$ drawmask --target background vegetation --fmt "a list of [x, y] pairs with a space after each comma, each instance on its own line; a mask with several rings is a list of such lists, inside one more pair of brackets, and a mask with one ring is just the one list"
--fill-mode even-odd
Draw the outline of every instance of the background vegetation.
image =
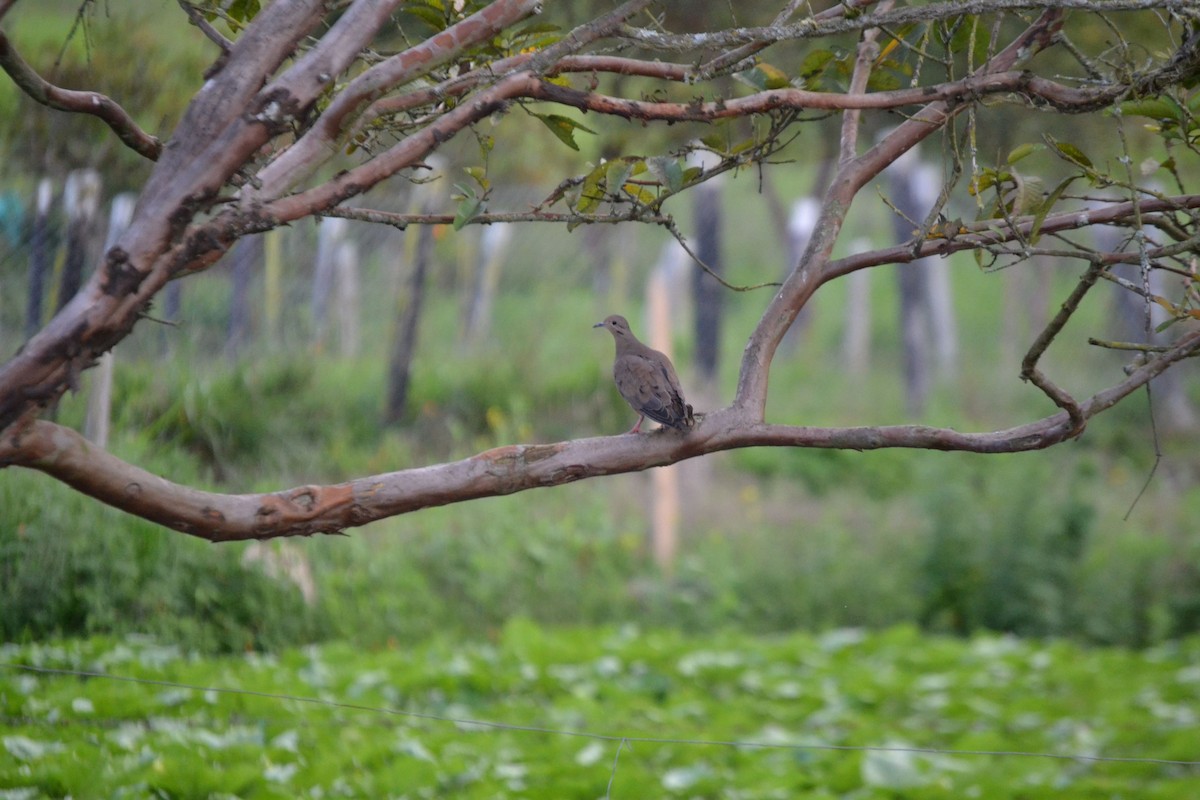
[[[1196, 769], [1164, 762], [1195, 759], [1195, 709], [1200, 697], [1197, 641], [1140, 651], [1084, 651], [1068, 643], [1039, 643], [989, 635], [959, 641], [925, 635], [907, 627], [870, 635], [854, 631], [762, 637], [730, 633], [700, 637], [633, 627], [548, 630], [518, 618], [481, 641], [438, 638], [422, 645], [368, 652], [338, 644], [278, 654], [202, 659], [135, 637], [0, 648], [0, 659], [36, 666], [36, 670], [0, 670], [0, 710], [8, 719], [0, 751], [0, 786], [25, 786], [23, 797], [41, 796], [275, 797], [601, 797], [1008, 798], [1187, 797], [1200, 787]], [[61, 669], [106, 671], [140, 683], [45, 673]], [[1157, 763], [1102, 760], [1111, 757], [1158, 759]], [[1045, 754], [1028, 756], [979, 753], [1003, 750]], [[754, 742], [740, 747], [696, 740]]]
[[[334, 537], [212, 546], [123, 515], [30, 470], [0, 473], [0, 797], [532, 797], [1173, 798], [1197, 794], [1196, 712], [1200, 699], [1200, 465], [1195, 431], [1156, 429], [1143, 394], [1096, 421], [1077, 442], [1044, 452], [1001, 457], [905, 451], [745, 450], [680, 465], [685, 507], [680, 558], [663, 570], [649, 556], [650, 475], [636, 474], [424, 511]], [[401, 233], [350, 224], [363, 256], [362, 347], [351, 357], [314, 344], [310, 302], [315, 230], [298, 224], [283, 239], [288, 312], [275, 331], [256, 312], [249, 344], [227, 348], [231, 275], [225, 264], [183, 282], [182, 311], [173, 325], [148, 320], [117, 350], [111, 450], [175, 481], [222, 490], [260, 491], [411, 467], [507, 444], [620, 433], [634, 421], [610, 383], [611, 342], [589, 326], [609, 312], [623, 312], [642, 330], [642, 287], [668, 236], [655, 230], [618, 230], [608, 281], [596, 281], [593, 232], [519, 226], [506, 261], [491, 332], [479, 343], [461, 337], [462, 298], [479, 248], [479, 230], [440, 231], [406, 421], [392, 428], [381, 424], [396, 285], [411, 249]], [[65, 85], [103, 89], [122, 100], [148, 129], [168, 131], [207, 56], [173, 4], [109, 3], [64, 47], [72, 2], [22, 3], [10, 31], [28, 57]], [[770, 419], [823, 426], [904, 422], [894, 281], [880, 271], [867, 309], [847, 309], [843, 285], [828, 286], [773, 371]], [[923, 420], [964, 429], [997, 428], [1052, 409], [1016, 376], [1032, 319], [1053, 309], [1073, 282], [1075, 266], [1048, 264], [1047, 308], [1014, 308], [1019, 271], [982, 272], [970, 257], [951, 261], [962, 353], [957, 375], [939, 384]], [[145, 170], [98, 126], [31, 107], [0, 81], [0, 352], [21, 346], [28, 234], [21, 217], [38, 179], [87, 165], [103, 170], [107, 193], [137, 188]], [[798, 141], [768, 176], [744, 173], [724, 186], [726, 271], [733, 282], [757, 282], [781, 274], [787, 261], [768, 207], [811, 190], [824, 140]], [[692, 380], [685, 283], [679, 283], [675, 359], [700, 409], [729, 401], [742, 344], [769, 293], [728, 293], [719, 382], [704, 392]], [[560, 143], [541, 130], [521, 152], [493, 155], [497, 207], [519, 207]], [[1099, 350], [1068, 360], [1051, 350], [1049, 365], [1071, 388], [1099, 386], [1123, 361]], [[844, 319], [859, 312], [872, 316], [872, 371], [848, 375], [840, 356]], [[1111, 333], [1112, 293], [1090, 294], [1063, 343]], [[891, 237], [888, 209], [862, 204], [844, 241], [882, 245]], [[1112, 119], [1096, 116], [1085, 142], [1097, 163], [1115, 156]], [[1027, 133], [1003, 125], [980, 131], [981, 153], [1003, 155]], [[81, 427], [88, 385], [57, 408], [57, 421]], [[471, 141], [451, 150], [454, 171], [479, 159]], [[406, 187], [390, 187], [375, 202], [403, 207]], [[1058, 167], [1044, 152], [1024, 161], [1048, 176]], [[1200, 402], [1193, 366], [1182, 366], [1192, 401]], [[255, 309], [264, 305], [261, 274], [249, 290]], [[299, 583], [280, 575], [279, 564], [301, 565]], [[691, 231], [687, 201], [669, 209]], [[981, 755], [943, 750], [1038, 753], [1042, 756]], [[700, 744], [695, 740], [756, 742], [764, 747]], [[696, 13], [726, 13], [722, 4], [694, 4]], [[577, 135], [585, 154], [601, 139]], [[1084, 143], [1067, 125], [1055, 135]]]
[[[7, 469], [0, 480], [0, 636], [15, 641], [62, 635], [144, 632], [204, 651], [266, 649], [332, 637], [376, 645], [450, 631], [481, 636], [517, 615], [548, 624], [605, 624], [627, 620], [699, 632], [734, 627], [762, 632], [910, 622], [934, 631], [966, 634], [981, 629], [1143, 646], [1200, 629], [1200, 493], [1193, 433], [1154, 430], [1142, 396], [1094, 424], [1077, 443], [1042, 453], [995, 457], [917, 452], [745, 451], [707, 460], [710, 469], [684, 473], [687, 512], [681, 560], [670, 575], [657, 569], [647, 556], [646, 474], [424, 512], [333, 539], [287, 542], [307, 559], [317, 592], [309, 604], [292, 584], [243, 565], [246, 545], [212, 547], [123, 516], [38, 475]], [[520, 226], [506, 264], [491, 337], [469, 348], [460, 340], [460, 298], [479, 231], [439, 236], [432, 300], [423, 319], [408, 423], [389, 430], [381, 425], [386, 350], [395, 313], [389, 290], [406, 252], [402, 234], [351, 224], [364, 253], [363, 348], [350, 359], [312, 348], [308, 296], [314, 236], [311, 226], [290, 230], [285, 245], [289, 312], [277, 332], [257, 320], [253, 343], [235, 358], [224, 354], [230, 286], [224, 267], [184, 281], [182, 318], [176, 327], [146, 322], [119, 351], [114, 402], [114, 452], [183, 483], [260, 491], [418, 465], [516, 441], [542, 441], [623, 431], [630, 418], [606, 374], [611, 345], [588, 329], [591, 321], [615, 310], [640, 321], [640, 286], [667, 238], [660, 230], [618, 231], [629, 240], [607, 286], [596, 289], [586, 232]], [[814, 300], [811, 325], [773, 372], [772, 419], [817, 425], [903, 422], [893, 286], [880, 274], [872, 288], [873, 372], [859, 380], [844, 373], [838, 355], [845, 301], [838, 284]], [[102, 74], [108, 90], [168, 129], [185, 95], [140, 79], [151, 64], [168, 82], [193, 73], [205, 47], [181, 26], [181, 46], [163, 44], [174, 8], [107, 9], [65, 47], [63, 15], [51, 5], [15, 16], [12, 32], [36, 61], [59, 48], [58, 79], [67, 84]], [[957, 377], [938, 388], [926, 417], [933, 424], [983, 429], [1048, 411], [1046, 400], [1014, 379], [1029, 330], [1008, 337], [1006, 300], [1017, 271], [981, 273], [970, 257], [952, 262], [963, 357]], [[755, 282], [781, 273], [786, 257], [772, 228], [767, 199], [800, 197], [814, 184], [811, 144], [800, 143], [768, 182], [744, 173], [725, 187], [727, 273], [734, 282]], [[136, 176], [87, 143], [110, 138], [98, 130], [79, 139], [39, 127], [62, 117], [31, 106], [0, 87], [5, 140], [42, 143], [5, 163], [3, 176], [26, 203], [37, 176], [91, 163], [107, 169], [110, 191], [136, 185]], [[20, 345], [26, 243], [18, 229], [3, 249], [0, 344], [8, 352]], [[766, 298], [762, 293], [728, 294], [721, 377], [710, 404], [729, 400], [739, 348]], [[1119, 369], [1120, 361], [1100, 352], [1064, 364], [1050, 351], [1051, 369], [1084, 387]], [[883, 204], [859, 210], [844, 241], [886, 242], [891, 219]], [[1111, 294], [1092, 294], [1071, 331], [1075, 342], [1107, 331]], [[495, 161], [520, 163], [493, 203], [519, 205], [532, 160], [512, 152]], [[127, 28], [148, 41], [135, 60], [116, 59], [108, 38]], [[1049, 265], [1049, 308], [1060, 300], [1073, 267]], [[73, 397], [59, 408], [60, 421], [82, 423], [83, 398]], [[690, 361], [685, 313], [676, 336], [676, 362]], [[1156, 463], [1156, 449], [1165, 456], [1131, 515], [1124, 517]], [[531, 148], [553, 154], [560, 145], [546, 132]], [[1027, 162], [1051, 172], [1056, 162], [1043, 152]], [[690, 208], [683, 202], [673, 210], [687, 231]], [[464, 164], [479, 156], [468, 142]]]

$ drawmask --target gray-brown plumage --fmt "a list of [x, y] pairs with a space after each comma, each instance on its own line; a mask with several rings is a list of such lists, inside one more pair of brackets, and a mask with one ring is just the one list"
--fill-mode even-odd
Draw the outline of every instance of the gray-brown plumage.
[[666, 355], [645, 345], [634, 336], [626, 319], [619, 315], [612, 315], [592, 327], [603, 327], [613, 335], [616, 347], [616, 356], [613, 367], [613, 376], [620, 394], [639, 415], [639, 420], [629, 433], [637, 433], [646, 417], [678, 430], [686, 430], [694, 425], [693, 407], [685, 402], [675, 369]]

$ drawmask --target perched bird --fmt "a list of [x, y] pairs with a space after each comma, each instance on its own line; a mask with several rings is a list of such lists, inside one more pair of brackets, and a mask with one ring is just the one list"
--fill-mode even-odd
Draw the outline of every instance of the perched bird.
[[637, 433], [646, 417], [678, 430], [686, 430], [694, 425], [693, 407], [685, 402], [675, 369], [666, 355], [643, 344], [633, 334], [626, 319], [619, 315], [612, 315], [593, 326], [606, 328], [615, 337], [616, 355], [613, 367], [613, 376], [620, 394], [640, 416], [638, 422], [628, 433]]

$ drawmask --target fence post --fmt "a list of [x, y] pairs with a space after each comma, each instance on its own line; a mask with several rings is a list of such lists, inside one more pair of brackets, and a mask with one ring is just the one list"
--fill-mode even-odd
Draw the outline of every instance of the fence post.
[[30, 235], [29, 289], [27, 299], [25, 333], [27, 339], [33, 336], [42, 326], [44, 317], [44, 305], [45, 285], [51, 261], [51, 250], [49, 238], [49, 217], [53, 194], [53, 185], [49, 178], [44, 178], [39, 181], [36, 194], [35, 213], [32, 220]]
[[95, 263], [97, 238], [96, 224], [100, 202], [101, 184], [99, 173], [92, 169], [74, 170], [69, 174], [65, 185], [63, 202], [67, 221], [67, 249], [57, 296], [56, 310], [61, 310], [78, 292], [82, 285], [85, 264]]
[[492, 311], [507, 248], [512, 236], [511, 225], [499, 224], [485, 227], [481, 235], [472, 284], [472, 288], [463, 339], [469, 344], [475, 344], [488, 337], [490, 331]]
[[263, 234], [264, 246], [264, 311], [266, 326], [266, 338], [272, 348], [280, 342], [280, 324], [282, 313], [283, 294], [282, 289], [282, 255], [281, 244], [282, 230], [275, 228]]
[[322, 218], [318, 225], [318, 242], [312, 290], [311, 309], [313, 324], [313, 348], [318, 352], [323, 350], [328, 327], [328, 319], [330, 299], [334, 292], [334, 283], [336, 279], [336, 270], [335, 257], [338, 246], [345, 236], [348, 221], [335, 217]]
[[[678, 275], [686, 266], [694, 267], [687, 253], [672, 239], [664, 248], [646, 286], [646, 303], [648, 327], [647, 341], [651, 347], [672, 358], [672, 317], [679, 306], [672, 298], [679, 295], [671, 289]], [[651, 472], [651, 485], [653, 494], [651, 502], [651, 549], [657, 566], [667, 575], [672, 574], [679, 547], [680, 501], [680, 477], [681, 463], [656, 469]]]
[[339, 330], [339, 351], [342, 357], [352, 357], [358, 354], [360, 339], [359, 319], [360, 315], [360, 271], [358, 247], [353, 240], [346, 239], [339, 243], [334, 256], [336, 277], [336, 294]]
[[[97, 366], [91, 373], [86, 413], [83, 433], [85, 437], [102, 449], [107, 448], [110, 433], [111, 403], [115, 362], [113, 351], [109, 350], [100, 356]], [[126, 193], [114, 198], [111, 205], [108, 229], [104, 249], [111, 247], [130, 224], [135, 203], [134, 195]]]

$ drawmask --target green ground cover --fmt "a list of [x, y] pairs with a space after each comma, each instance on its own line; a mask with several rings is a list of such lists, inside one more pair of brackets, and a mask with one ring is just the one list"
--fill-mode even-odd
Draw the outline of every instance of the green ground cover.
[[[732, 633], [701, 638], [624, 627], [549, 630], [517, 619], [488, 639], [439, 638], [417, 647], [368, 651], [342, 644], [207, 659], [139, 637], [0, 647], [2, 663], [101, 673], [145, 682], [0, 668], [0, 784], [5, 798], [68, 797], [268, 798], [289, 797], [820, 798], [1178, 798], [1200, 794], [1200, 766], [1160, 762], [1199, 760], [1200, 641], [1192, 639], [1135, 652], [984, 635], [964, 640], [925, 636], [906, 626], [872, 634], [850, 629], [762, 638]], [[1044, 755], [977, 755], [966, 750], [1036, 753]]]

